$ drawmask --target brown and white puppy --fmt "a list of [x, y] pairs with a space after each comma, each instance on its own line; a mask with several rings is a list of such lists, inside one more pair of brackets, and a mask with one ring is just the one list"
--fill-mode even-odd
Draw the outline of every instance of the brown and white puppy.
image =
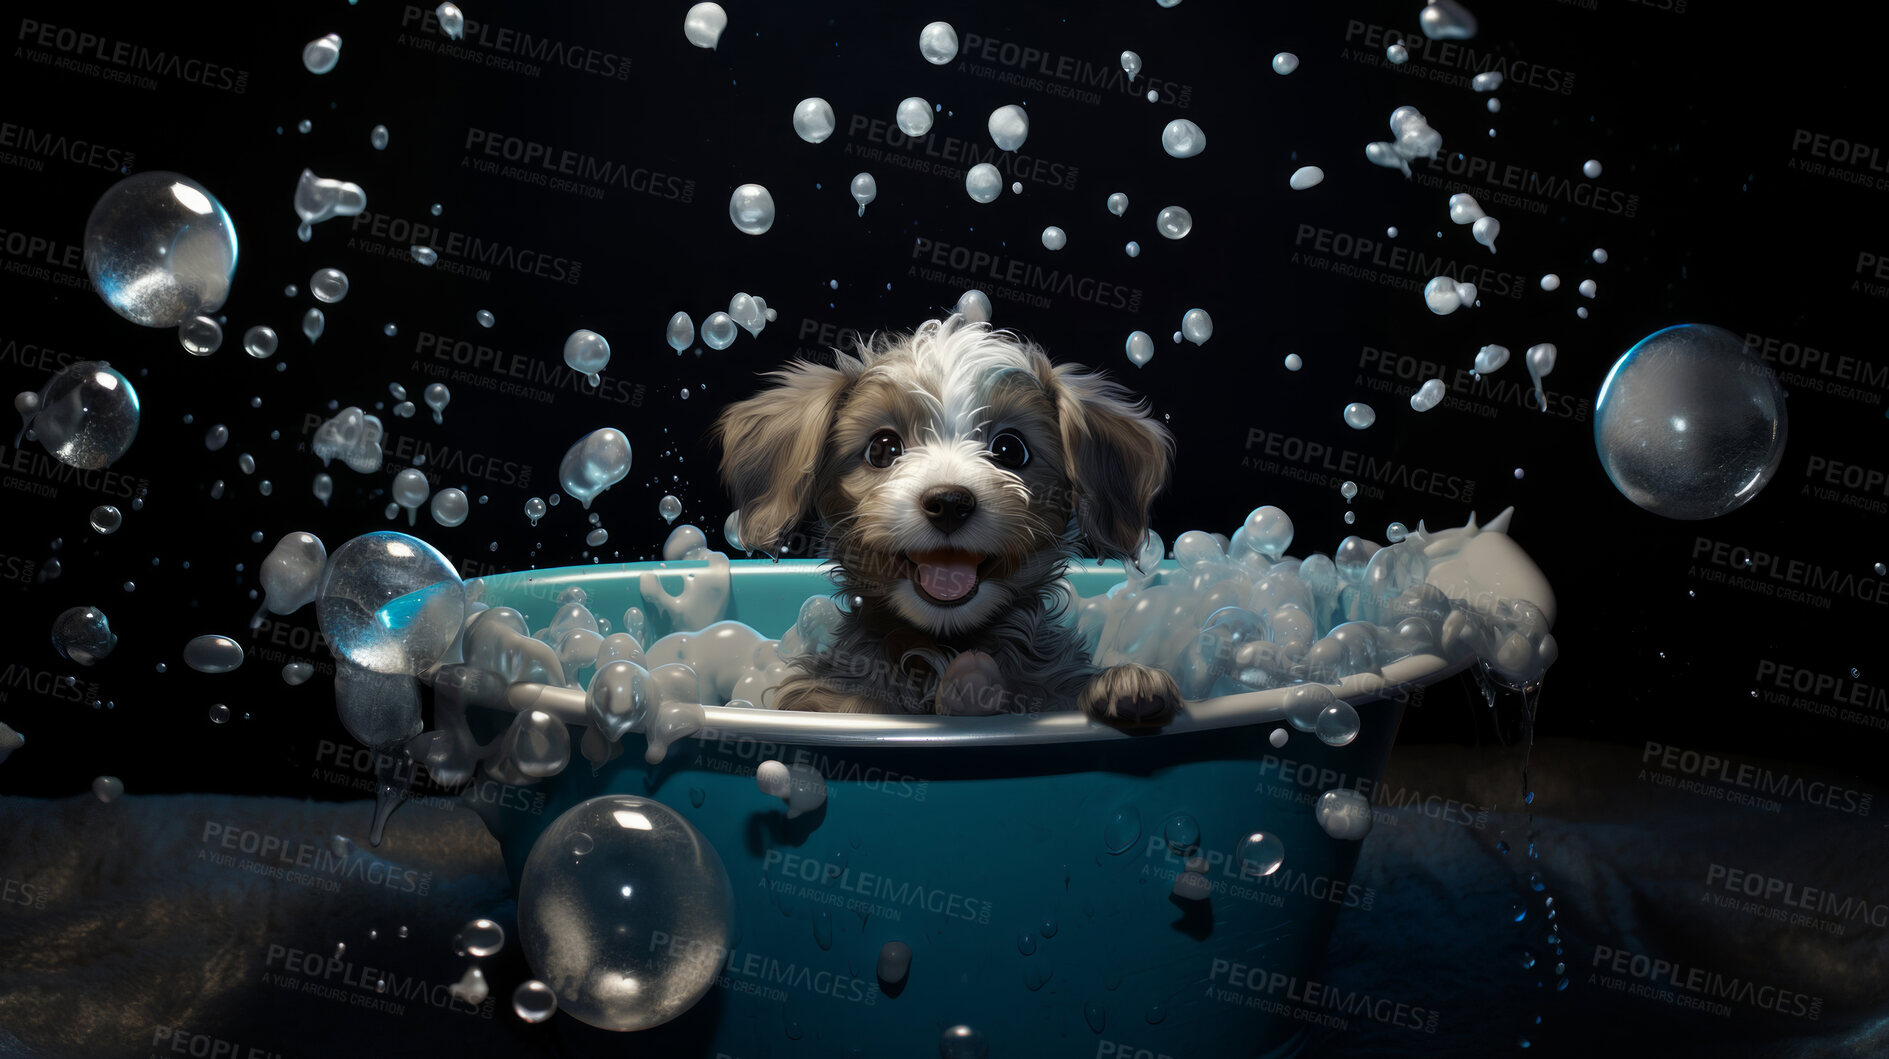
[[1136, 663], [1096, 670], [1061, 615], [1069, 601], [1055, 588], [1082, 537], [1099, 558], [1132, 558], [1146, 533], [1152, 499], [1169, 478], [1173, 439], [1122, 387], [1077, 365], [1054, 366], [1040, 349], [1015, 335], [957, 317], [926, 322], [912, 335], [883, 336], [828, 367], [802, 360], [772, 374], [779, 383], [724, 410], [713, 430], [723, 447], [722, 478], [737, 504], [743, 546], [770, 554], [809, 513], [817, 515], [843, 614], [830, 649], [796, 660], [803, 670], [777, 691], [777, 708], [856, 712], [975, 714], [1048, 711], [1073, 703], [1097, 718], [1126, 728], [1165, 724], [1181, 700], [1171, 676]]

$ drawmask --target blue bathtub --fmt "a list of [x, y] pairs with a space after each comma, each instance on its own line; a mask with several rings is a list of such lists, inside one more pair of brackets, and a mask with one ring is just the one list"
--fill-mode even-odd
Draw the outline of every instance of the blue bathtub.
[[[1282, 748], [1268, 742], [1286, 714], [1281, 690], [1190, 703], [1186, 715], [1160, 735], [1127, 736], [1071, 713], [973, 718], [846, 716], [708, 707], [703, 731], [672, 746], [661, 765], [645, 765], [641, 736], [624, 736], [624, 754], [596, 772], [581, 756], [541, 787], [549, 800], [542, 817], [499, 813], [490, 821], [516, 885], [537, 834], [568, 807], [604, 793], [647, 795], [678, 811], [712, 843], [726, 866], [737, 899], [733, 939], [717, 983], [691, 1011], [662, 1027], [611, 1039], [637, 1054], [742, 1058], [937, 1055], [947, 1027], [973, 1026], [994, 1056], [1083, 1057], [1291, 1056], [1319, 1010], [1315, 971], [1341, 908], [1368, 908], [1372, 894], [1350, 882], [1360, 843], [1330, 839], [1315, 821], [1311, 804], [1324, 789], [1373, 784], [1383, 769], [1402, 717], [1402, 689], [1443, 678], [1466, 665], [1426, 654], [1334, 688], [1360, 711], [1362, 734], [1344, 748], [1294, 730]], [[514, 573], [485, 579], [484, 602], [518, 608], [535, 628], [549, 620], [559, 591], [581, 585], [595, 614], [614, 617], [641, 601], [637, 574], [658, 569], [671, 587], [708, 564], [671, 562]], [[778, 636], [808, 596], [832, 591], [815, 561], [735, 561], [729, 617]], [[825, 807], [794, 819], [755, 783], [756, 766], [769, 759], [816, 766], [828, 784]], [[1267, 878], [1242, 877], [1236, 848], [1253, 831], [1271, 832], [1284, 845], [1284, 864]], [[583, 723], [583, 694], [577, 690], [516, 685], [512, 703]], [[1177, 817], [1193, 819], [1211, 895], [1196, 901], [1172, 895], [1189, 830]], [[913, 950], [906, 981], [887, 988], [875, 974], [881, 946], [897, 940]], [[1068, 574], [1077, 592], [1092, 597], [1122, 579], [1120, 566], [1080, 565]]]

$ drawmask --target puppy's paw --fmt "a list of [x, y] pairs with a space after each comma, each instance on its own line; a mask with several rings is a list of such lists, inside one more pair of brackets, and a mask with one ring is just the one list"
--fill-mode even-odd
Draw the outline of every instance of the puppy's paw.
[[1095, 719], [1119, 728], [1154, 728], [1164, 726], [1173, 718], [1181, 697], [1173, 677], [1167, 672], [1136, 663], [1124, 663], [1099, 672], [1079, 697], [1079, 704], [1085, 713]]
[[936, 698], [936, 713], [945, 715], [966, 716], [989, 716], [998, 712], [1004, 697], [1001, 685], [1001, 673], [994, 658], [989, 653], [978, 651], [964, 651], [952, 660], [941, 677]]

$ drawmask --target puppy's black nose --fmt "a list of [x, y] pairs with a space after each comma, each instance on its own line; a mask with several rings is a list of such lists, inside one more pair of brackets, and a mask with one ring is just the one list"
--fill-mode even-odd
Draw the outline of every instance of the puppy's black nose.
[[963, 526], [977, 509], [974, 495], [966, 488], [955, 485], [933, 486], [924, 492], [921, 499], [921, 507], [930, 523], [942, 533], [949, 534]]

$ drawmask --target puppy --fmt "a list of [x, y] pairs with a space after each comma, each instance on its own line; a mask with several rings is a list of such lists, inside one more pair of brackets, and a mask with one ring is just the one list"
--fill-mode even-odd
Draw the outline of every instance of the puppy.
[[1040, 349], [1013, 334], [955, 316], [837, 354], [833, 368], [802, 360], [772, 374], [777, 385], [725, 409], [712, 431], [723, 448], [721, 478], [738, 505], [743, 547], [770, 554], [808, 514], [817, 515], [843, 614], [830, 648], [794, 661], [804, 670], [777, 689], [778, 709], [971, 715], [1048, 710], [1072, 702], [1097, 719], [1125, 728], [1165, 725], [1181, 700], [1171, 675], [1136, 663], [1096, 670], [1061, 616], [1069, 601], [1055, 588], [1082, 537], [1099, 558], [1130, 558], [1137, 552], [1147, 530], [1151, 501], [1169, 479], [1174, 441], [1120, 386], [1077, 365], [1054, 366]]

